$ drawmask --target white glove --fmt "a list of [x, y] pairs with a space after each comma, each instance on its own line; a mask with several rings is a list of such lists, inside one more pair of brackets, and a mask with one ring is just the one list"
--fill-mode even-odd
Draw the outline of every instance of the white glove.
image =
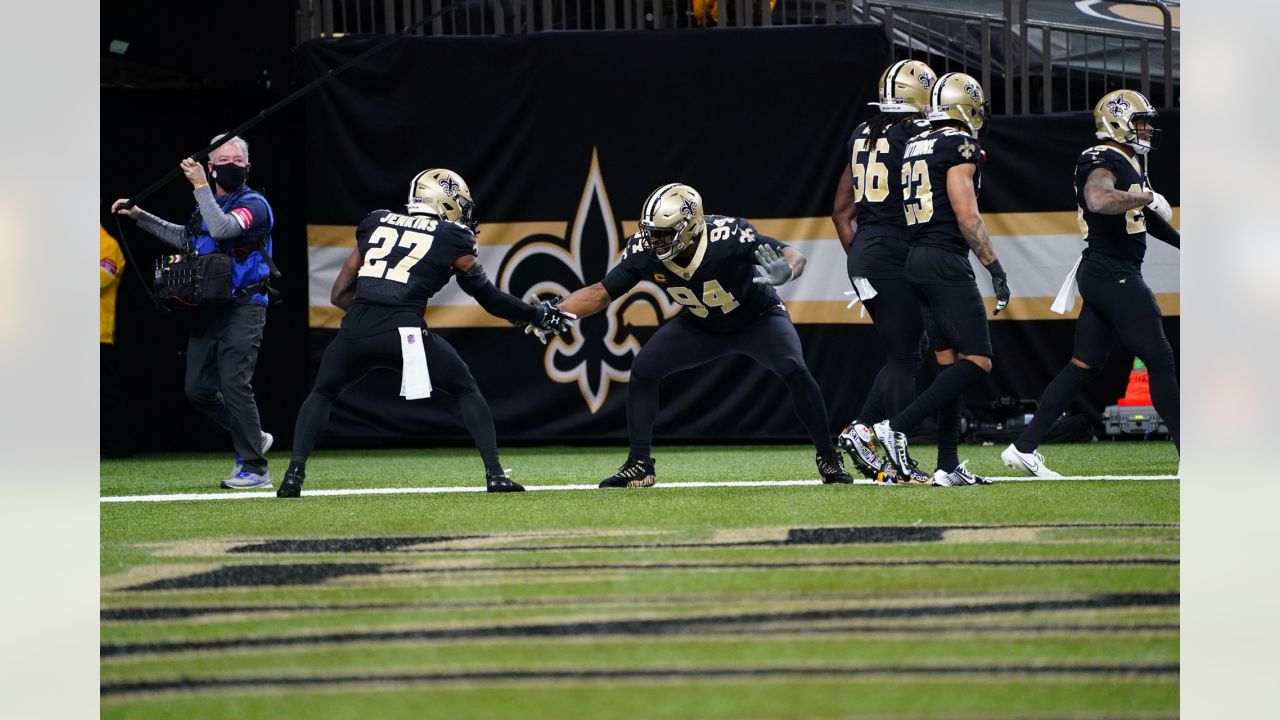
[[1160, 216], [1167, 223], [1172, 221], [1173, 214], [1171, 206], [1163, 195], [1157, 192], [1152, 191], [1153, 199], [1146, 207], [1150, 209]]

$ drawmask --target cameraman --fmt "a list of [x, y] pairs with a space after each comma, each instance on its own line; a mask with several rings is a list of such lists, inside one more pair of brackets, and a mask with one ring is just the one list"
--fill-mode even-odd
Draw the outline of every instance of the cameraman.
[[251, 382], [263, 333], [268, 302], [267, 283], [273, 267], [270, 260], [273, 217], [269, 202], [245, 183], [250, 166], [248, 143], [234, 136], [216, 148], [209, 158], [208, 169], [189, 157], [179, 165], [192, 186], [197, 208], [185, 226], [169, 223], [137, 207], [123, 207], [128, 199], [117, 199], [111, 210], [137, 221], [140, 227], [181, 252], [225, 253], [231, 256], [232, 300], [230, 304], [196, 308], [187, 349], [185, 392], [188, 399], [207, 419], [230, 434], [237, 458], [231, 474], [220, 486], [233, 489], [268, 488], [272, 486], [265, 455], [274, 438], [262, 431]]

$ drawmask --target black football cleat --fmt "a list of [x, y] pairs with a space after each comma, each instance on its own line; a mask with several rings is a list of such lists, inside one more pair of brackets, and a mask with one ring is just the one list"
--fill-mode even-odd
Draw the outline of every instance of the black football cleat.
[[503, 474], [495, 476], [489, 475], [486, 476], [486, 491], [490, 493], [520, 492], [525, 491], [524, 487]]
[[833, 449], [828, 451], [818, 453], [816, 457], [816, 463], [824, 484], [853, 484], [853, 479], [844, 469], [842, 457], [838, 450]]
[[290, 469], [285, 474], [276, 494], [278, 498], [288, 498], [299, 497], [301, 493], [301, 488], [304, 482], [304, 473], [301, 471]]
[[864, 477], [874, 480], [883, 475], [887, 466], [892, 467], [889, 463], [879, 457], [875, 450], [875, 437], [870, 427], [858, 420], [855, 420], [842, 430], [837, 439], [837, 447], [849, 454], [854, 466]]
[[643, 458], [629, 457], [616, 474], [604, 480], [599, 484], [599, 488], [638, 488], [649, 487], [655, 484], [656, 480], [655, 461], [651, 458]]

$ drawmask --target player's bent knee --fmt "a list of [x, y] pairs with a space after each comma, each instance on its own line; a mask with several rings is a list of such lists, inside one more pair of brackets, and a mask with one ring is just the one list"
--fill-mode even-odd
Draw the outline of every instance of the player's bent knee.
[[1070, 361], [1072, 365], [1083, 370], [1087, 371], [1092, 369], [1091, 365], [1088, 364], [1073, 356]]

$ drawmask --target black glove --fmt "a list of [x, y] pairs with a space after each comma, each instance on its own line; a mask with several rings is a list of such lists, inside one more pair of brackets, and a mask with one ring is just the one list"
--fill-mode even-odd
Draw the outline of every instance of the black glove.
[[525, 326], [526, 334], [533, 333], [545, 345], [549, 336], [556, 336], [569, 331], [578, 317], [572, 313], [562, 311], [556, 303], [559, 298], [549, 301], [533, 301], [533, 307], [536, 313], [536, 317], [532, 323]]
[[1011, 297], [1011, 292], [1008, 283], [1007, 276], [998, 259], [985, 266], [990, 274], [993, 287], [997, 302], [993, 312], [993, 316], [998, 315], [1008, 304]]

